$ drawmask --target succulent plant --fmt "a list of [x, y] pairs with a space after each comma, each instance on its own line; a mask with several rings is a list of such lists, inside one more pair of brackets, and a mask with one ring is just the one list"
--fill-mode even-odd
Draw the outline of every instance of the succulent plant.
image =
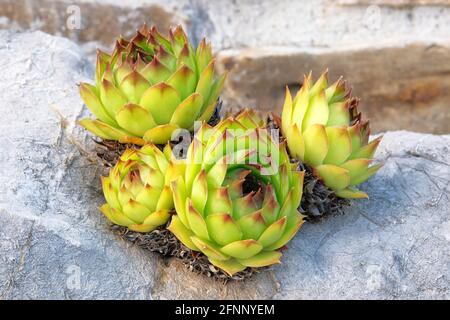
[[101, 51], [97, 51], [95, 85], [80, 83], [80, 94], [83, 100], [97, 119], [81, 119], [80, 124], [99, 137], [124, 143], [131, 143], [142, 145], [148, 142], [159, 144], [166, 143], [177, 128], [192, 130], [194, 121], [208, 121], [214, 111], [217, 100], [224, 84], [225, 74], [217, 78], [214, 68], [215, 63], [210, 45], [203, 38], [195, 52], [181, 26], [169, 31], [169, 37], [162, 36], [155, 27], [148, 28], [145, 24], [130, 41], [121, 38], [117, 40], [113, 53], [110, 55]]
[[173, 167], [168, 160], [171, 152], [168, 144], [164, 153], [151, 143], [139, 149], [127, 149], [121, 156], [117, 163], [109, 172], [109, 176], [101, 178], [104, 195], [107, 203], [99, 209], [115, 224], [126, 227], [136, 232], [149, 232], [162, 225], [168, 221], [173, 205], [172, 193], [169, 186], [170, 181], [179, 174], [178, 169], [182, 169], [182, 166]]
[[291, 164], [284, 144], [277, 144], [268, 131], [262, 128], [263, 122], [252, 111], [244, 111], [236, 116], [221, 121], [213, 128], [205, 124], [198, 131], [188, 149], [186, 159], [182, 162], [184, 173], [171, 182], [176, 212], [168, 228], [182, 243], [192, 250], [201, 252], [206, 255], [211, 263], [231, 275], [250, 267], [264, 267], [279, 262], [281, 255], [280, 249], [295, 235], [303, 222], [303, 218], [297, 210], [301, 200], [304, 173], [295, 170], [297, 164]]
[[359, 100], [352, 97], [344, 82], [341, 78], [329, 87], [326, 72], [321, 75], [316, 83], [312, 84], [311, 75], [305, 76], [303, 84], [293, 100], [289, 90], [286, 86], [286, 94], [282, 114], [282, 132], [286, 139], [291, 156], [306, 163], [312, 167], [314, 174], [321, 178], [326, 186], [334, 190], [337, 196], [344, 198], [360, 198], [367, 197], [366, 193], [355, 188], [355, 186], [363, 182], [375, 174], [381, 166], [380, 164], [370, 166], [376, 149], [380, 142], [381, 136], [369, 143], [369, 123], [361, 121], [361, 115], [357, 109]]

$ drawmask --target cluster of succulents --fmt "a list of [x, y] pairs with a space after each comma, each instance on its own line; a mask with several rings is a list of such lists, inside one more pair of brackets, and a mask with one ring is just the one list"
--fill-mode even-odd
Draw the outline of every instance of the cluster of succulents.
[[[203, 39], [195, 51], [181, 27], [170, 30], [168, 38], [162, 35], [154, 27], [150, 28], [144, 25], [130, 41], [120, 38], [111, 55], [98, 50], [95, 84], [81, 83], [80, 88], [81, 97], [97, 119], [82, 119], [80, 124], [99, 138], [133, 146], [123, 152], [106, 177], [101, 178], [106, 203], [99, 208], [112, 223], [134, 232], [151, 233], [158, 229], [168, 230], [184, 246], [194, 254], [204, 255], [211, 264], [231, 276], [248, 268], [264, 267], [280, 262], [281, 251], [295, 235], [305, 220], [305, 216], [299, 213], [304, 185], [304, 171], [298, 169], [307, 165], [319, 181], [339, 198], [360, 198], [368, 195], [354, 187], [366, 180], [379, 169], [380, 165], [369, 166], [380, 139], [369, 142], [369, 122], [363, 122], [357, 108], [358, 100], [352, 97], [342, 79], [329, 86], [326, 72], [313, 84], [311, 74], [307, 76], [293, 100], [287, 88], [281, 119], [281, 138], [271, 132], [267, 119], [250, 110], [246, 110], [222, 119], [214, 126], [207, 124], [215, 110], [226, 76], [216, 74], [211, 46]], [[193, 137], [183, 157], [179, 158], [172, 153], [171, 140], [178, 129], [188, 130]]]

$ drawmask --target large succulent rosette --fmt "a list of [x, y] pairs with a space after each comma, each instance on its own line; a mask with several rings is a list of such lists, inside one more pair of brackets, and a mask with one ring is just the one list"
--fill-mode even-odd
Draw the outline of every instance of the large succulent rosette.
[[216, 102], [224, 84], [224, 76], [217, 77], [214, 68], [215, 61], [212, 54], [211, 46], [202, 40], [195, 52], [181, 26], [171, 30], [168, 37], [164, 37], [154, 27], [149, 29], [145, 24], [130, 41], [120, 38], [116, 43], [115, 49], [111, 55], [98, 51], [97, 56], [95, 85], [80, 83], [80, 94], [85, 103], [97, 119], [82, 119], [80, 124], [96, 135], [104, 139], [116, 140], [123, 143], [131, 143], [142, 145], [148, 142], [159, 144], [166, 143], [177, 128], [192, 130], [195, 120], [208, 121], [214, 111]]
[[263, 122], [252, 112], [246, 111], [233, 118], [227, 118], [213, 128], [205, 124], [199, 129], [187, 151], [187, 158], [181, 163], [185, 172], [171, 183], [176, 211], [168, 228], [181, 242], [192, 250], [201, 252], [206, 255], [211, 263], [231, 275], [250, 267], [263, 267], [279, 262], [281, 255], [280, 249], [294, 236], [304, 221], [297, 210], [301, 200], [304, 173], [296, 171], [297, 165], [290, 162], [285, 146], [272, 137], [268, 130], [261, 128]]
[[378, 164], [370, 166], [376, 149], [382, 137], [376, 139], [369, 143], [369, 123], [361, 121], [361, 114], [357, 111], [358, 99], [351, 97], [350, 92], [346, 87], [345, 82], [340, 79], [329, 87], [326, 72], [313, 84], [311, 78], [311, 74], [305, 77], [301, 88], [293, 100], [288, 88], [286, 88], [286, 95], [282, 113], [282, 132], [286, 139], [290, 153], [293, 157], [306, 163], [312, 167], [315, 174], [322, 179], [326, 186], [334, 190], [337, 196], [344, 198], [360, 198], [367, 197], [366, 193], [355, 188], [355, 186], [365, 181], [377, 172], [382, 165]]
[[100, 209], [114, 224], [126, 227], [131, 230], [139, 232], [149, 232], [166, 223], [170, 216], [170, 212], [173, 208], [173, 202], [172, 193], [169, 186], [170, 181], [180, 173], [182, 166], [174, 166], [168, 161], [171, 153], [168, 145], [164, 153], [151, 143], [138, 150], [134, 149], [127, 149], [122, 155], [116, 164], [110, 171], [108, 177], [102, 177], [102, 186], [106, 202]]

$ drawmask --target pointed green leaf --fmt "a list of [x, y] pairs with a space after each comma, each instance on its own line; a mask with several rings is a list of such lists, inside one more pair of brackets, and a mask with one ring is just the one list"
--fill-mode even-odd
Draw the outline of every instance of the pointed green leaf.
[[151, 213], [150, 215], [146, 217], [143, 223], [145, 225], [151, 225], [155, 227], [161, 226], [166, 224], [170, 217], [169, 211], [165, 209], [161, 209]]
[[[206, 177], [206, 172], [203, 170], [201, 170], [196, 177], [193, 182], [191, 196], [193, 204], [197, 211], [202, 212], [205, 210], [206, 201], [207, 201], [209, 195], [207, 182]], [[224, 212], [222, 211], [214, 211], [217, 212]]]
[[315, 124], [309, 127], [303, 134], [304, 141], [305, 145], [305, 150], [304, 161], [311, 165], [316, 166], [322, 164], [328, 152], [328, 140], [324, 125]]
[[[149, 184], [150, 186], [154, 186], [159, 188], [161, 190], [164, 186], [164, 173], [159, 170], [155, 169], [152, 166], [153, 166], [155, 161], [150, 166], [147, 161], [146, 165], [140, 165], [139, 167], [139, 171], [141, 179], [144, 185], [145, 184]], [[141, 157], [140, 160], [144, 160]]]
[[341, 76], [336, 82], [326, 89], [326, 96], [329, 104], [331, 104], [344, 101], [346, 95], [346, 91], [345, 84]]
[[206, 102], [208, 99], [211, 93], [212, 85], [213, 85], [215, 60], [214, 59], [210, 61], [210, 62], [201, 73], [198, 82], [196, 89], [196, 92], [200, 93]]
[[169, 68], [159, 61], [157, 57], [154, 57], [152, 61], [143, 68], [140, 72], [152, 85], [158, 84], [158, 83], [166, 81], [171, 75], [172, 73], [169, 69]]
[[126, 60], [119, 65], [115, 71], [114, 78], [115, 82], [114, 83], [120, 84], [124, 79], [126, 77], [133, 72], [133, 68], [130, 63], [130, 62]]
[[275, 264], [280, 263], [281, 253], [277, 251], [264, 251], [250, 258], [246, 259], [238, 259], [238, 262], [248, 267], [255, 267], [255, 268], [267, 266]]
[[173, 201], [173, 196], [169, 186], [164, 186], [161, 193], [157, 203], [156, 210], [169, 210], [173, 209], [174, 206]]
[[147, 110], [135, 104], [129, 103], [119, 109], [116, 115], [116, 119], [119, 125], [126, 130], [131, 133], [137, 136], [142, 136], [150, 129], [156, 126], [156, 124], [151, 115]]
[[174, 88], [164, 83], [160, 83], [151, 87], [144, 92], [140, 101], [139, 105], [149, 110], [157, 124], [168, 124], [174, 112], [180, 103], [180, 98], [178, 94]]
[[162, 144], [166, 143], [171, 140], [172, 134], [173, 134], [175, 130], [179, 129], [176, 125], [170, 124], [166, 124], [164, 125], [160, 125], [146, 131], [143, 137], [145, 141], [154, 143], [155, 144]]
[[360, 149], [362, 141], [361, 140], [361, 126], [359, 122], [352, 126], [347, 128], [349, 134], [351, 138], [352, 144], [352, 154], [354, 154]]
[[200, 251], [191, 239], [192, 236], [194, 236], [193, 232], [187, 228], [186, 228], [185, 224], [181, 222], [181, 219], [177, 215], [173, 216], [170, 224], [167, 229], [172, 232], [176, 237], [179, 240], [186, 246], [190, 249], [196, 251]]
[[232, 276], [236, 273], [242, 271], [247, 268], [247, 267], [241, 264], [236, 260], [235, 259], [223, 260], [218, 260], [210, 258], [209, 257], [209, 261], [215, 266], [218, 267], [223, 270], [229, 275]]
[[360, 199], [364, 198], [368, 199], [369, 198], [367, 194], [367, 193], [364, 192], [352, 187], [349, 187], [342, 190], [340, 190], [335, 193], [337, 197], [352, 199]]
[[126, 227], [135, 223], [135, 222], [125, 216], [117, 210], [116, 211], [113, 207], [112, 209], [108, 204], [104, 204], [104, 205], [100, 207], [100, 211], [110, 220], [115, 224], [122, 226], [126, 226]]
[[235, 199], [233, 202], [233, 215], [236, 219], [240, 219], [242, 217], [252, 213], [258, 210], [257, 206], [253, 200], [253, 193], [249, 193], [243, 197]]
[[170, 51], [171, 49], [171, 44], [169, 40], [165, 37], [160, 34], [155, 26], [153, 26], [150, 30], [151, 35], [153, 36], [160, 45], [162, 45], [165, 50]]
[[175, 55], [178, 56], [183, 48], [185, 44], [188, 40], [186, 35], [184, 31], [180, 25], [178, 25], [174, 30], [170, 30], [169, 32], [170, 40]]
[[145, 219], [151, 212], [147, 207], [140, 203], [132, 199], [129, 200], [129, 201], [122, 206], [123, 210], [123, 212], [126, 216], [134, 221], [139, 224], [143, 222]]
[[121, 107], [126, 103], [127, 103], [127, 99], [123, 93], [118, 89], [109, 81], [104, 79], [100, 86], [100, 99], [106, 111], [110, 116], [110, 117], [114, 118], [117, 111]]
[[265, 247], [265, 250], [274, 250], [278, 249], [282, 247], [292, 239], [298, 231], [304, 222], [304, 221], [300, 214], [296, 213], [295, 215], [291, 216], [288, 220], [282, 236], [276, 242], [269, 246]]
[[382, 137], [379, 137], [368, 144], [353, 152], [349, 159], [354, 159], [361, 158], [372, 159], [377, 148], [381, 141]]
[[89, 84], [85, 83], [81, 83], [79, 87], [80, 95], [84, 102], [88, 107], [91, 112], [99, 119], [104, 122], [112, 126], [117, 126], [116, 122], [108, 113], [105, 109], [97, 95], [96, 91], [97, 91], [95, 87]]
[[101, 179], [102, 187], [106, 202], [113, 208], [120, 211], [122, 209], [120, 204], [117, 198], [117, 190], [114, 189], [110, 181], [110, 177], [103, 177], [102, 175]]
[[200, 43], [198, 47], [196, 53], [196, 55], [197, 67], [200, 74], [208, 64], [209, 64], [213, 57], [211, 46], [210, 44], [207, 44], [205, 38], [203, 38]]
[[215, 81], [212, 87], [210, 92], [211, 92], [209, 97], [207, 101], [204, 100], [204, 103], [202, 107], [201, 114], [199, 118], [199, 121], [209, 121], [213, 113], [214, 113], [218, 98], [222, 91], [225, 81], [227, 75], [223, 74]]
[[367, 180], [377, 172], [382, 166], [382, 164], [378, 164], [368, 168], [368, 169], [365, 173], [360, 175], [356, 177], [351, 181], [351, 185], [357, 185]]
[[79, 124], [91, 132], [100, 137], [104, 139], [115, 140], [119, 141], [123, 138], [129, 135], [127, 132], [120, 130], [98, 120], [84, 119], [79, 121]]
[[346, 188], [350, 183], [350, 178], [349, 171], [334, 165], [324, 164], [325, 165], [320, 165], [314, 168], [314, 172], [318, 174], [323, 180], [326, 186], [334, 190], [340, 190]]
[[189, 223], [186, 216], [186, 202], [187, 198], [186, 189], [183, 177], [179, 176], [179, 177], [171, 182], [171, 189], [173, 194], [174, 206], [178, 216], [185, 227], [189, 228]]
[[246, 259], [251, 257], [259, 253], [263, 248], [262, 244], [255, 240], [251, 239], [241, 240], [233, 242], [221, 248], [222, 252], [232, 257], [240, 259]]
[[310, 104], [308, 109], [303, 119], [302, 128], [303, 133], [312, 126], [317, 124], [321, 125], [325, 125], [328, 121], [329, 111], [328, 105], [324, 91], [322, 91], [316, 95], [311, 97]]
[[348, 104], [345, 102], [340, 102], [332, 104], [329, 107], [329, 116], [327, 124], [327, 126], [348, 126], [350, 122], [350, 114], [348, 108]]
[[193, 93], [196, 87], [197, 81], [196, 77], [195, 72], [185, 65], [181, 65], [178, 69], [166, 82], [170, 85], [177, 90], [181, 100], [183, 100], [191, 94]]
[[262, 234], [258, 239], [258, 240], [263, 246], [264, 247], [270, 246], [271, 245], [278, 240], [279, 240], [283, 233], [286, 226], [287, 218], [288, 217], [283, 217], [269, 226]]
[[304, 138], [302, 134], [297, 126], [298, 125], [294, 123], [293, 125], [285, 129], [287, 131], [285, 134], [286, 139], [290, 153], [295, 159], [302, 160], [304, 159], [305, 149], [305, 145]]
[[[220, 187], [218, 188], [210, 188], [208, 192], [208, 196], [206, 204], [204, 210], [204, 216], [216, 213], [224, 213], [231, 214], [232, 210], [232, 203], [228, 193], [228, 187]], [[195, 181], [193, 185], [193, 191], [195, 188]]]
[[221, 252], [219, 247], [215, 244], [209, 241], [198, 238], [200, 237], [192, 236], [191, 239], [195, 246], [203, 253], [209, 258], [210, 258], [221, 261], [230, 259], [228, 258], [230, 257], [226, 255]]
[[196, 70], [195, 55], [192, 48], [189, 43], [185, 43], [183, 47], [178, 56], [177, 67], [179, 67], [184, 64], [188, 66], [191, 70]]
[[144, 92], [150, 87], [150, 83], [141, 75], [137, 71], [133, 71], [123, 79], [123, 80], [120, 84], [120, 88], [127, 97], [130, 102], [137, 104], [140, 100]]
[[292, 172], [292, 177], [293, 181], [292, 182], [293, 188], [291, 189], [292, 191], [292, 207], [297, 209], [300, 205], [301, 200], [303, 192], [304, 178], [305, 173], [304, 171], [298, 172], [300, 171], [294, 171], [296, 172]]
[[288, 86], [286, 86], [285, 89], [285, 98], [282, 110], [282, 114], [281, 118], [282, 120], [282, 124], [281, 128], [284, 135], [287, 136], [288, 134], [288, 130], [292, 127], [293, 123], [292, 119], [293, 107], [292, 97]]
[[214, 241], [220, 245], [226, 245], [232, 242], [237, 241], [242, 239], [242, 233], [238, 224], [233, 221], [232, 217], [228, 214], [220, 213], [212, 214], [206, 217], [206, 223], [208, 227], [208, 231], [210, 236]]
[[162, 191], [163, 190], [155, 186], [145, 185], [139, 193], [136, 198], [136, 201], [144, 205], [152, 212], [156, 210], [156, 207], [157, 203]]
[[167, 68], [173, 72], [175, 69], [177, 65], [177, 61], [176, 57], [165, 49], [164, 47], [160, 46], [155, 56], [158, 60], [166, 66], [167, 66]]
[[210, 236], [209, 235], [207, 226], [204, 219], [201, 215], [194, 207], [191, 200], [189, 198], [186, 202], [186, 215], [189, 222], [190, 228], [194, 233], [196, 236], [201, 238], [202, 239], [206, 240], [210, 240]]
[[110, 61], [111, 57], [106, 53], [98, 49], [97, 50], [96, 68], [95, 81], [98, 87], [103, 79], [103, 74], [106, 68], [107, 63]]
[[221, 186], [224, 180], [227, 171], [228, 165], [226, 164], [226, 160], [222, 158], [222, 159], [215, 163], [207, 173], [207, 177], [208, 183], [211, 187], [217, 188]]
[[303, 132], [303, 126], [304, 118], [310, 106], [310, 98], [308, 80], [307, 82], [305, 77], [305, 80], [302, 86], [295, 96], [293, 103], [292, 119], [291, 122], [296, 124], [299, 130]]
[[183, 101], [180, 104], [173, 114], [172, 118], [171, 118], [170, 122], [182, 128], [189, 129], [194, 125], [194, 123], [197, 119], [197, 117], [203, 104], [203, 100], [202, 96], [198, 93], [194, 93], [189, 96]]
[[354, 160], [349, 160], [339, 166], [341, 167], [348, 170], [349, 171], [350, 179], [350, 185], [354, 185], [354, 182], [358, 177], [362, 175], [366, 172], [371, 161], [370, 159], [352, 159]]
[[255, 240], [259, 238], [266, 228], [266, 225], [261, 210], [260, 210], [251, 214], [247, 214], [238, 220], [238, 223], [243, 233], [243, 239], [253, 239]]
[[326, 70], [319, 78], [316, 82], [311, 88], [310, 91], [310, 95], [313, 96], [314, 96], [321, 93], [322, 92], [327, 88], [328, 84], [328, 70]]
[[326, 132], [328, 139], [328, 152], [323, 162], [325, 164], [333, 164], [337, 165], [341, 164], [348, 159], [351, 153], [352, 149], [351, 143], [351, 139], [346, 127], [327, 127]]
[[261, 212], [267, 224], [271, 224], [277, 219], [280, 207], [280, 206], [277, 200], [276, 195], [272, 186], [273, 185], [267, 185], [266, 188], [265, 196], [262, 207]]

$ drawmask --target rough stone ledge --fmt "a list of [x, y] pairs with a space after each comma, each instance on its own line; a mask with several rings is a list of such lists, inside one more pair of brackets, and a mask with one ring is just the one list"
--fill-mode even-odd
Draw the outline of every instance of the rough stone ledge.
[[263, 110], [280, 111], [284, 97], [284, 87], [287, 83], [294, 90], [298, 89], [304, 74], [312, 70], [316, 79], [327, 67], [330, 71], [330, 80], [334, 82], [341, 74], [353, 88], [353, 93], [362, 99], [360, 107], [364, 115], [371, 120], [373, 132], [377, 132], [395, 129], [401, 129], [435, 133], [450, 133], [450, 117], [448, 101], [450, 100], [450, 65], [450, 43], [431, 43], [413, 43], [403, 46], [392, 44], [376, 47], [361, 46], [342, 49], [319, 48], [303, 49], [292, 47], [270, 47], [223, 51], [218, 54], [218, 69], [229, 73], [223, 97], [226, 107], [246, 106]]

